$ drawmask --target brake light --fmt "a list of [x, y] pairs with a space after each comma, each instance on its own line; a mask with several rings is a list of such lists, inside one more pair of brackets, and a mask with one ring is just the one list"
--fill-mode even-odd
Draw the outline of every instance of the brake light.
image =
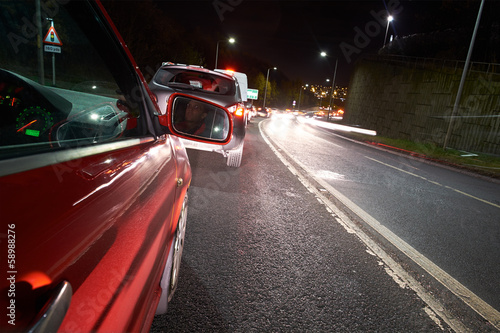
[[244, 113], [245, 110], [243, 106], [234, 105], [232, 106], [227, 108], [229, 112], [235, 116], [243, 117]]
[[238, 107], [235, 113], [236, 116], [240, 116], [240, 117], [244, 115], [244, 108], [240, 107]]

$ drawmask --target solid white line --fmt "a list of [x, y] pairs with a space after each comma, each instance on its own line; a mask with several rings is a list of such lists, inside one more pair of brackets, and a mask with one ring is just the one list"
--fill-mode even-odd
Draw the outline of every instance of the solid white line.
[[[500, 329], [500, 313], [420, 253], [347, 198], [323, 180], [315, 177], [313, 172], [310, 172], [306, 166], [294, 159], [282, 145], [276, 143], [280, 150], [307, 172], [307, 174], [333, 195], [347, 207], [417, 264], [424, 269], [469, 306], [498, 329]], [[378, 255], [391, 270], [407, 283], [410, 288], [416, 292], [418, 296], [454, 330], [458, 332], [464, 332], [468, 330], [459, 319], [453, 317], [438, 300], [429, 293], [379, 246], [352, 221], [333, 203], [319, 191], [292, 165], [285, 158], [263, 133], [263, 122], [259, 122], [259, 129], [263, 138], [276, 155], [292, 173], [296, 175], [305, 187], [323, 201], [324, 204], [338, 216], [335, 220], [341, 224], [355, 231], [357, 235], [372, 251]]]
[[366, 156], [365, 155], [366, 158], [399, 171], [413, 176], [429, 182], [436, 185], [449, 189], [463, 195], [479, 201], [495, 207], [500, 209], [500, 205], [499, 205], [477, 197], [449, 186], [440, 184], [440, 183], [433, 181], [421, 176], [405, 170], [399, 168], [370, 157]]

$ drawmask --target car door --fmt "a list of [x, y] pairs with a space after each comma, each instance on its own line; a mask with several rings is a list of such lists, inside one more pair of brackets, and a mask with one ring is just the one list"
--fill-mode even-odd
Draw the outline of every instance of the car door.
[[[7, 322], [3, 321], [1, 331], [20, 331], [35, 327], [63, 331], [134, 331], [142, 328], [154, 312], [156, 295], [175, 227], [174, 201], [185, 193], [189, 180], [179, 183], [178, 159], [182, 152], [175, 152], [171, 136], [157, 134], [154, 120], [155, 106], [126, 52], [115, 38], [104, 14], [100, 13], [97, 5], [81, 1], [54, 3], [50, 9], [58, 42], [62, 42], [61, 53], [43, 52], [41, 61], [37, 62], [36, 35], [28, 31], [34, 24], [28, 20], [36, 15], [35, 1], [2, 1], [2, 45], [6, 46], [0, 53], [0, 117], [1, 121], [0, 164], [0, 210], [2, 218], [2, 253], [8, 254], [2, 267], [10, 279], [1, 281], [1, 306], [8, 311]], [[54, 316], [61, 316], [55, 323], [63, 320], [61, 327], [43, 326]]]
[[[72, 320], [64, 323], [63, 329], [70, 331], [99, 328], [99, 322], [111, 317], [106, 311], [119, 308], [122, 315], [126, 313], [131, 314], [122, 318], [142, 318], [137, 316], [148, 302], [163, 267], [157, 255], [166, 251], [168, 238], [171, 233], [172, 206], [175, 193], [175, 164], [168, 137], [164, 140], [150, 141], [75, 159], [2, 177], [0, 183], [2, 190], [0, 196], [2, 219], [8, 223], [15, 235], [16, 260], [11, 270], [16, 278], [19, 303], [18, 318], [31, 318], [41, 311], [36, 305], [51, 297], [53, 292], [62, 281], [69, 281], [73, 290], [71, 305], [67, 315]], [[41, 155], [25, 159], [26, 163], [36, 164], [35, 158], [45, 158]], [[23, 309], [26, 304], [34, 305], [33, 309]]]

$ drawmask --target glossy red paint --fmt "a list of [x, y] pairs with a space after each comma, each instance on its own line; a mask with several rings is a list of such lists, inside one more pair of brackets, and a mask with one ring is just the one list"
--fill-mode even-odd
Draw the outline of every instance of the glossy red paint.
[[[119, 83], [132, 91], [146, 93], [134, 95], [132, 102], [140, 104], [140, 116], [127, 122], [126, 131], [142, 126], [141, 131], [122, 135], [125, 130], [111, 139], [63, 147], [56, 133], [54, 141], [37, 143], [51, 147], [17, 156], [0, 155], [0, 209], [4, 229], [0, 233], [12, 236], [13, 242], [3, 242], [1, 251], [13, 257], [12, 266], [5, 269], [13, 278], [0, 280], [0, 307], [5, 309], [14, 304], [12, 312], [14, 325], [1, 322], [0, 331], [27, 331], [48, 311], [47, 305], [61, 284], [67, 282], [71, 287], [71, 300], [67, 312], [62, 314], [62, 323], [50, 331], [73, 332], [101, 331], [106, 332], [125, 332], [148, 331], [154, 316], [161, 294], [160, 281], [162, 277], [192, 175], [187, 154], [181, 140], [160, 126], [157, 115], [159, 109], [145, 81], [129, 51], [100, 3], [89, 2], [93, 9], [102, 9], [96, 14], [106, 18], [133, 69], [125, 67], [132, 75], [116, 76], [116, 80], [132, 80]], [[101, 96], [71, 92], [68, 96], [76, 95], [90, 105], [89, 117], [93, 115], [92, 100]], [[120, 107], [108, 102], [113, 113], [102, 114], [102, 119], [119, 114]], [[70, 118], [57, 121], [53, 127], [57, 132], [67, 122]], [[34, 83], [25, 83], [31, 88], [42, 89]], [[46, 91], [41, 89], [40, 98]]]
[[[18, 284], [29, 281], [29, 276], [35, 274], [43, 276], [46, 282], [34, 287], [33, 282], [25, 284], [26, 289], [36, 295], [40, 293], [50, 293], [50, 289], [63, 280], [69, 280], [73, 288], [73, 296], [67, 316], [61, 327], [61, 331], [134, 331], [146, 324], [138, 319], [155, 310], [157, 302], [156, 292], [177, 221], [180, 207], [191, 177], [188, 161], [184, 151], [174, 147], [179, 141], [168, 136], [162, 140], [146, 142], [138, 146], [80, 159], [76, 162], [63, 163], [0, 178], [2, 213], [2, 219], [16, 226], [16, 259], [18, 270]], [[18, 327], [24, 327], [38, 309], [34, 308], [18, 314]], [[177, 187], [177, 180], [181, 176], [185, 182], [182, 187]]]

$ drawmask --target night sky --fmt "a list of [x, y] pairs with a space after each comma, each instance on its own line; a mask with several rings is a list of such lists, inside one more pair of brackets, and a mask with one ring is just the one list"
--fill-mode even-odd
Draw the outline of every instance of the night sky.
[[[157, 5], [170, 13], [174, 13], [179, 22], [184, 22], [186, 29], [203, 26], [208, 39], [213, 39], [214, 49], [218, 40], [234, 37], [238, 42], [233, 45], [220, 43], [221, 48], [233, 48], [236, 56], [238, 51], [248, 53], [272, 66], [276, 66], [290, 79], [300, 79], [303, 83], [324, 84], [327, 78], [332, 79], [335, 59], [338, 59], [337, 81], [339, 85], [347, 85], [355, 61], [359, 54], [374, 53], [383, 46], [386, 29], [383, 19], [387, 17], [386, 10], [394, 12], [394, 21], [389, 25], [388, 40], [392, 34], [402, 36], [452, 28], [469, 29], [472, 34], [479, 7], [480, 1], [406, 1], [402, 0], [352, 1], [264, 1], [242, 0], [215, 0], [211, 1], [159, 1]], [[329, 57], [325, 58], [320, 56], [321, 51], [327, 52]], [[470, 10], [460, 12], [458, 8], [466, 7]], [[220, 64], [225, 59], [219, 59]]]

